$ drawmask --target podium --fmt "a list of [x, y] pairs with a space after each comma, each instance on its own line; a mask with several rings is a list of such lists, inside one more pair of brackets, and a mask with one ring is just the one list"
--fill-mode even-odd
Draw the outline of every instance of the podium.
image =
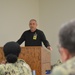
[[[25, 62], [29, 64], [32, 70], [35, 70], [36, 74], [37, 75], [46, 75], [46, 70], [51, 70], [51, 66], [50, 57], [50, 51], [47, 50], [42, 47], [38, 46], [27, 46], [25, 47], [21, 47], [21, 52], [19, 56], [19, 58], [25, 60]], [[0, 62], [4, 61], [5, 59], [3, 52], [3, 48], [1, 46], [0, 49]]]

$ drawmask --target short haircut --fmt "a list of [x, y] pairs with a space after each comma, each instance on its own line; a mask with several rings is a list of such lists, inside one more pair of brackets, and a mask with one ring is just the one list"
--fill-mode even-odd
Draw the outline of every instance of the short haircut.
[[38, 22], [34, 19], [31, 19], [30, 22], [33, 21], [37, 22], [36, 23]]
[[59, 32], [59, 43], [61, 46], [62, 47], [66, 48], [71, 54], [75, 54], [75, 20], [71, 21], [67, 23], [62, 26]]

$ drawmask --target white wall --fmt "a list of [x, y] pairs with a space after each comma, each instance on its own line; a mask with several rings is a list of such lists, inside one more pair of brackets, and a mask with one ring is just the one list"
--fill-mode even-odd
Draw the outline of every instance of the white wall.
[[2, 46], [8, 41], [12, 41], [10, 40], [16, 41], [18, 38], [19, 40], [19, 38], [23, 32], [29, 28], [28, 23], [30, 19], [35, 18], [38, 22], [39, 24], [39, 8], [38, 4], [39, 6], [39, 1], [37, 0], [0, 0], [0, 46]]
[[[59, 55], [57, 47], [58, 31], [61, 24], [71, 19], [75, 18], [75, 0], [0, 0], [0, 46], [2, 46], [8, 41], [15, 40], [15, 41], [20, 37], [23, 32], [29, 28], [28, 25], [29, 20], [33, 18], [35, 18], [38, 22], [40, 29], [43, 30], [47, 38], [51, 44], [51, 45], [53, 49], [53, 51], [51, 53], [51, 60], [53, 65], [59, 58]], [[40, 20], [40, 24], [39, 22]]]
[[53, 51], [51, 53], [52, 64], [55, 63], [57, 63], [55, 62], [59, 59], [59, 55], [57, 47], [58, 33], [59, 28], [61, 24], [65, 22], [71, 20], [69, 19], [74, 19], [75, 17], [75, 0], [40, 0], [40, 26], [41, 28], [45, 33], [47, 37], [47, 38], [51, 44], [53, 49]]

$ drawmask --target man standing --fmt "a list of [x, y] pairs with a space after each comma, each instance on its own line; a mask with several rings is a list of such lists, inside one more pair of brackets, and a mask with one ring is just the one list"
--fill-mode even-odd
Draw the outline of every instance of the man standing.
[[24, 32], [20, 38], [17, 42], [19, 45], [23, 43], [24, 42], [25, 42], [25, 46], [42, 46], [42, 42], [43, 42], [46, 48], [50, 50], [52, 50], [52, 49], [49, 43], [46, 39], [45, 35], [44, 35], [43, 31], [42, 31], [38, 29], [37, 28], [37, 23], [35, 19], [31, 19], [29, 23], [29, 25], [30, 29]]
[[63, 64], [54, 68], [51, 75], [75, 75], [75, 20], [74, 20], [72, 21], [71, 21], [67, 23], [62, 26], [59, 32], [59, 50]]

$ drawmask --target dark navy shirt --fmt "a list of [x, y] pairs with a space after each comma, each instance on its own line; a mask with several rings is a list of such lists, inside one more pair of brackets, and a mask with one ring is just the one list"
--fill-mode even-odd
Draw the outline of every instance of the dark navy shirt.
[[40, 30], [36, 29], [34, 32], [30, 32], [32, 31], [30, 30], [25, 31], [17, 42], [18, 44], [22, 44], [22, 42], [25, 42], [25, 46], [42, 46], [42, 41], [44, 43], [45, 47], [50, 46], [49, 42], [47, 41], [45, 36], [43, 32]]

